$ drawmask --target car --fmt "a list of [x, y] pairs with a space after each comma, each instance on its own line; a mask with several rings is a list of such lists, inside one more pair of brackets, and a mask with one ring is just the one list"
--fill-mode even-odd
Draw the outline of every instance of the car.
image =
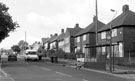
[[33, 50], [27, 50], [25, 56], [25, 61], [30, 61], [28, 60], [37, 61], [39, 60], [39, 55], [38, 57], [37, 51]]
[[17, 55], [15, 54], [12, 54], [8, 55], [8, 61], [17, 61]]

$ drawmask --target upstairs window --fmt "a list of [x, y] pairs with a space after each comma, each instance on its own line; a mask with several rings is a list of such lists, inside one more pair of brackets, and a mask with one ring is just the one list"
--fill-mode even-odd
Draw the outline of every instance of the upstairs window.
[[87, 37], [86, 33], [84, 36], [83, 34], [83, 41], [86, 41], [86, 35]]
[[68, 37], [66, 38], [65, 39], [65, 43], [69, 43], [69, 37]]
[[77, 37], [77, 42], [80, 42], [80, 37]]
[[106, 32], [102, 32], [101, 35], [101, 39], [106, 39]]
[[118, 36], [117, 35], [117, 29], [112, 29], [112, 37]]

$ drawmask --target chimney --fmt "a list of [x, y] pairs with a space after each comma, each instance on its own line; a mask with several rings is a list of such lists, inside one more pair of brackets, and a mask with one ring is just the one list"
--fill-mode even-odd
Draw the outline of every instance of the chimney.
[[52, 35], [51, 33], [50, 37], [54, 36]]
[[93, 17], [93, 22], [97, 21], [96, 20], [96, 16]]
[[125, 4], [127, 5], [124, 5], [122, 9], [123, 13], [127, 12], [128, 10], [129, 12], [129, 5]]
[[57, 32], [56, 34], [55, 32], [55, 36], [58, 36]]
[[61, 29], [61, 34], [65, 33], [64, 32], [64, 29]]
[[77, 23], [76, 22], [75, 27], [79, 27], [79, 24]]

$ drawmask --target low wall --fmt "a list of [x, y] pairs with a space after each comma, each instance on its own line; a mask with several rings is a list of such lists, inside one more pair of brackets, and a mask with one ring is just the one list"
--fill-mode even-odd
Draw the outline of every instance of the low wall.
[[87, 68], [99, 70], [106, 70], [106, 64], [103, 62], [85, 62], [84, 65], [85, 68]]

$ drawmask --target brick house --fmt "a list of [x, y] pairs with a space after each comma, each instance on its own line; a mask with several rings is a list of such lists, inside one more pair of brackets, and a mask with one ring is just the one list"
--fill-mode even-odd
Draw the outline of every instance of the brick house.
[[83, 29], [79, 27], [79, 24], [76, 24], [74, 28], [67, 28], [65, 33], [64, 42], [64, 51], [67, 53], [74, 53], [74, 36]]
[[[120, 15], [113, 20], [103, 27], [98, 31], [98, 43], [99, 47], [97, 47], [98, 51], [97, 51], [99, 56], [102, 55], [106, 55], [108, 59], [110, 56], [110, 48], [112, 49], [113, 57], [120, 58], [124, 58], [135, 57], [135, 50], [134, 52], [135, 46], [134, 44], [135, 40], [135, 13], [133, 11], [129, 10], [129, 6], [128, 5], [124, 5], [122, 9], [123, 11]], [[112, 32], [111, 30], [111, 36], [110, 33], [110, 25], [112, 29], [111, 28]], [[112, 39], [110, 43], [110, 41], [111, 37]]]
[[44, 42], [45, 49], [47, 50], [56, 49], [57, 47], [57, 43], [54, 42], [54, 41], [57, 37], [58, 35], [57, 34], [53, 35], [51, 33], [50, 38], [47, 39], [46, 42]]
[[[95, 35], [96, 37], [95, 30], [95, 16], [93, 19], [93, 22], [90, 24], [84, 29], [78, 33], [76, 34], [75, 39], [75, 49], [76, 51], [81, 50], [79, 51], [83, 53], [81, 54], [85, 54], [81, 56], [84, 57], [84, 56], [88, 59], [95, 57], [96, 57], [96, 48], [84, 48], [87, 46], [92, 46], [96, 45], [96, 39]], [[97, 21], [98, 24], [97, 27], [98, 25], [97, 29], [98, 29], [105, 25], [105, 24], [100, 21]]]
[[43, 42], [41, 42], [44, 47], [44, 49], [46, 49], [48, 45], [47, 44], [47, 43], [49, 39], [50, 38], [42, 38], [41, 41]]
[[58, 48], [58, 44], [56, 38], [57, 40], [58, 34], [57, 33], [51, 37], [49, 41], [50, 49], [54, 49], [57, 50]]
[[61, 34], [57, 37], [56, 41], [57, 39], [58, 45], [58, 49], [62, 49], [64, 52], [64, 38], [65, 36], [64, 29], [61, 29]]

